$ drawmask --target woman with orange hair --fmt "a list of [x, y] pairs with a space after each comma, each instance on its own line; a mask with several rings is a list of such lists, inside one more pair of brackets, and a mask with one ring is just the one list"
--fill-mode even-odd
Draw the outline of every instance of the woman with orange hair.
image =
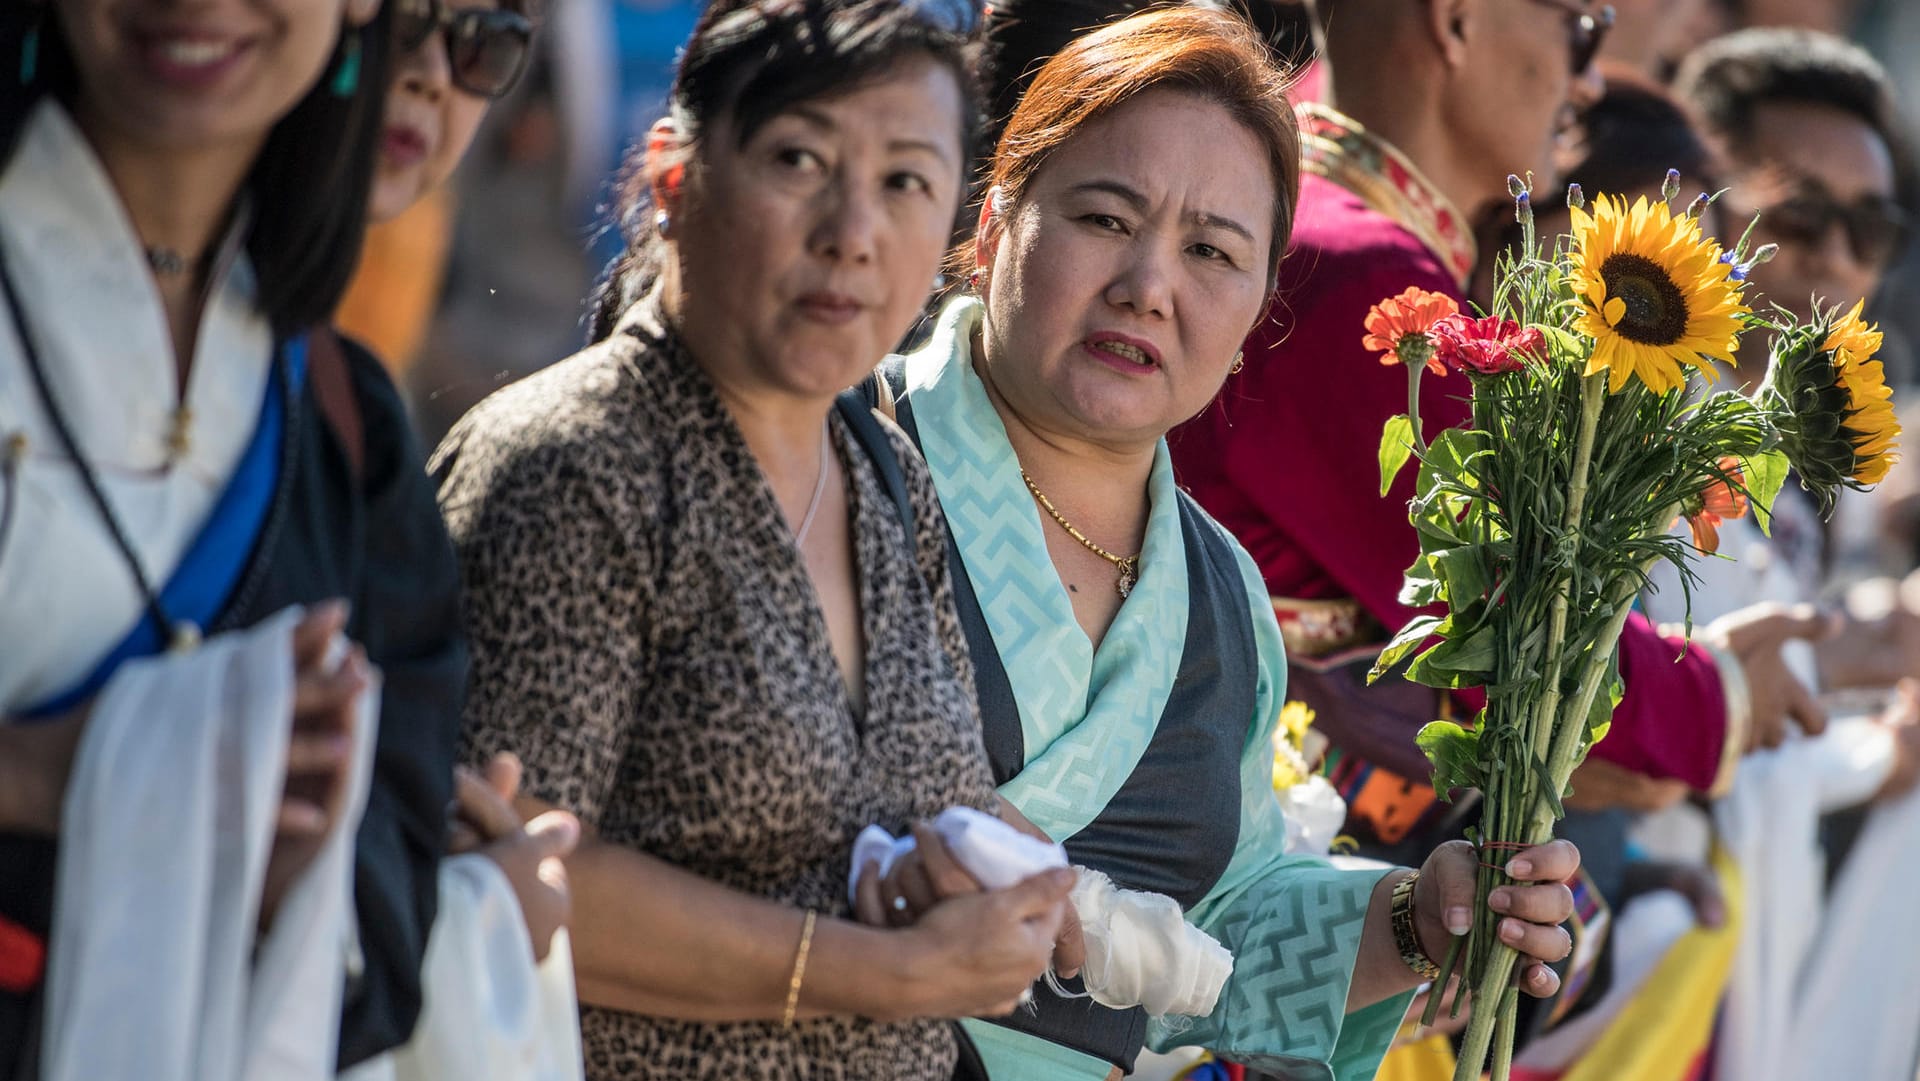
[[[1284, 698], [1286, 669], [1280, 633], [1256, 566], [1235, 541], [1175, 485], [1163, 435], [1212, 401], [1272, 292], [1297, 193], [1301, 152], [1282, 77], [1249, 27], [1230, 15], [1192, 7], [1149, 11], [1106, 26], [1067, 46], [1039, 71], [1000, 138], [975, 239], [956, 262], [974, 287], [947, 305], [927, 346], [883, 368], [899, 421], [923, 452], [948, 520], [953, 581], [973, 660], [989, 757], [1003, 797], [1066, 850], [1081, 871], [1074, 897], [1090, 948], [1085, 977], [1036, 988], [1036, 1008], [995, 1023], [966, 1023], [993, 1077], [1099, 1079], [1130, 1069], [1143, 1044], [1192, 1043], [1293, 1076], [1371, 1077], [1416, 987], [1470, 919], [1477, 855], [1462, 842], [1437, 850], [1421, 869], [1347, 871], [1286, 850], [1287, 825], [1271, 791], [1271, 739]], [[1517, 883], [1493, 897], [1507, 940], [1539, 962], [1563, 958], [1577, 851], [1559, 843], [1509, 855]], [[1231, 969], [1197, 995], [1112, 990], [1129, 950], [1163, 948], [1145, 983], [1177, 970], [1193, 936], [1163, 924], [1117, 933], [1105, 914], [1142, 894], [1158, 895], [1233, 955]], [[926, 903], [971, 885], [940, 852], [897, 863], [861, 906], [863, 919], [907, 924]], [[1523, 988], [1546, 994], [1558, 981], [1543, 965], [1527, 965]]]

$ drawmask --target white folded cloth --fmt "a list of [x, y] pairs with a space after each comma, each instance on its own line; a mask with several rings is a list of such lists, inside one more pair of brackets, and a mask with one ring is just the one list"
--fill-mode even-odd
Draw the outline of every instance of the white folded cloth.
[[[1232, 954], [1203, 931], [1186, 922], [1178, 903], [1165, 895], [1119, 889], [1102, 873], [1076, 866], [1077, 882], [1070, 898], [1081, 921], [1088, 957], [1080, 975], [1091, 999], [1114, 1009], [1144, 1006], [1151, 1015], [1210, 1015], [1233, 968]], [[937, 816], [932, 825], [958, 863], [987, 889], [1004, 889], [1047, 869], [1069, 866], [1064, 848], [1023, 833], [999, 819], [970, 808], [954, 806]], [[851, 900], [861, 870], [872, 862], [885, 875], [896, 860], [917, 847], [911, 835], [897, 839], [879, 826], [868, 826], [856, 839], [847, 888]]]
[[[957, 862], [986, 889], [1004, 889], [1045, 870], [1069, 866], [1063, 848], [1021, 832], [998, 818], [968, 807], [953, 806], [940, 813], [931, 824]], [[897, 839], [878, 825], [869, 825], [856, 837], [848, 882], [848, 897], [852, 901], [861, 870], [870, 863], [877, 864], [881, 877], [890, 871], [894, 861], [917, 848], [912, 834]]]
[[[1891, 731], [1872, 719], [1838, 717], [1821, 737], [1791, 739], [1777, 749], [1744, 758], [1732, 792], [1713, 807], [1716, 824], [1743, 871], [1745, 921], [1722, 1022], [1717, 1076], [1745, 1081], [1800, 1081], [1810, 1068], [1832, 1077], [1908, 1077], [1919, 1054], [1920, 937], [1911, 928], [1910, 899], [1920, 888], [1920, 865], [1909, 857], [1920, 836], [1920, 798], [1872, 807], [1867, 824], [1830, 896], [1825, 889], [1826, 861], [1819, 834], [1821, 815], [1868, 800], [1886, 780], [1894, 760]], [[1886, 1073], [1887, 1062], [1901, 1062], [1906, 1072]]]
[[1283, 811], [1286, 831], [1284, 846], [1288, 854], [1326, 856], [1344, 826], [1347, 810], [1345, 802], [1325, 777], [1314, 775], [1279, 791], [1277, 797]]
[[501, 868], [482, 854], [466, 854], [444, 860], [439, 873], [439, 907], [424, 963], [422, 1013], [408, 1044], [342, 1075], [342, 1081], [580, 1081], [583, 1071], [569, 939], [564, 929], [556, 933], [546, 961], [536, 962], [516, 895]]
[[313, 864], [283, 899], [270, 933], [256, 943], [260, 898], [283, 785], [294, 687], [291, 636], [301, 611], [291, 608], [244, 632], [216, 635], [190, 655], [159, 655], [122, 666], [96, 701], [81, 740], [65, 800], [46, 1000], [43, 1081], [140, 1078], [144, 1081], [319, 1081], [333, 1076], [352, 915], [353, 840], [366, 800], [377, 721], [378, 681], [357, 702], [349, 804]]
[[1119, 1010], [1141, 1005], [1152, 1016], [1205, 1016], [1211, 1014], [1233, 969], [1233, 954], [1212, 937], [1186, 921], [1178, 903], [1166, 895], [1120, 889], [1103, 873], [1077, 866], [1078, 881], [1070, 897], [1081, 920], [1087, 954], [1081, 978], [1094, 1001]]

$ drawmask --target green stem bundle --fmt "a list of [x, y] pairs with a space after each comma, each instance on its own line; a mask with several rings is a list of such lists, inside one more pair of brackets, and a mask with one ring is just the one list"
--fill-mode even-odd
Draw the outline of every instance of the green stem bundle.
[[[1585, 720], [1612, 667], [1613, 654], [1632, 610], [1630, 601], [1641, 585], [1638, 575], [1621, 579], [1604, 599], [1613, 613], [1589, 647], [1577, 689], [1554, 728], [1546, 773], [1557, 794], [1564, 792], [1579, 757]], [[1502, 1004], [1492, 1012], [1475, 1008], [1465, 1032], [1454, 1077], [1456, 1081], [1479, 1081], [1487, 1067], [1490, 1052], [1494, 1053], [1492, 1081], [1507, 1081], [1508, 1073], [1498, 1052], [1505, 1051], [1505, 1064], [1510, 1066], [1511, 1042], [1496, 1040], [1496, 1028], [1509, 1007], [1517, 1008], [1517, 999], [1506, 998], [1514, 992], [1513, 979], [1518, 953], [1494, 937], [1483, 969], [1475, 976], [1473, 1002]], [[1528, 811], [1524, 827], [1489, 839], [1535, 846], [1549, 842], [1556, 817], [1554, 803], [1539, 792], [1520, 805]], [[1499, 817], [1504, 825], [1508, 809], [1488, 805], [1488, 822]], [[1652, 569], [1652, 560], [1642, 570]]]

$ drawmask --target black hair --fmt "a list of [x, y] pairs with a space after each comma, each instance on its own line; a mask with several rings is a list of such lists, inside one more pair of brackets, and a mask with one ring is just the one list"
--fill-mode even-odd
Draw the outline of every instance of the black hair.
[[[976, 189], [984, 185], [984, 175], [1001, 134], [1032, 81], [1046, 62], [1076, 39], [1113, 22], [1149, 9], [1184, 6], [1208, 7], [1230, 11], [1248, 21], [1267, 44], [1278, 66], [1288, 70], [1312, 56], [1311, 18], [1304, 5], [1288, 0], [999, 0], [991, 6], [986, 22], [982, 75], [987, 90], [988, 130], [982, 151], [985, 156], [975, 171]], [[959, 231], [970, 236], [975, 221], [963, 211]], [[984, 191], [975, 189], [967, 205], [977, 204]]]
[[1566, 181], [1580, 184], [1586, 194], [1624, 193], [1658, 186], [1668, 169], [1677, 169], [1692, 187], [1715, 191], [1713, 155], [1681, 104], [1654, 82], [1620, 68], [1606, 67], [1604, 95], [1581, 115], [1578, 131], [1577, 160], [1564, 170]]
[[1739, 31], [1706, 43], [1683, 60], [1675, 78], [1675, 95], [1696, 113], [1706, 130], [1738, 147], [1752, 137], [1759, 108], [1768, 104], [1791, 103], [1828, 107], [1857, 117], [1880, 137], [1893, 157], [1901, 203], [1913, 205], [1914, 172], [1896, 112], [1892, 82], [1883, 67], [1866, 51], [1846, 40], [1822, 32], [1788, 28], [1759, 28]]
[[1154, 6], [1167, 6], [1163, 0], [998, 0], [991, 8], [986, 25], [983, 77], [987, 85], [990, 132], [987, 148], [989, 153], [1031, 82], [1045, 62], [1077, 38], [1104, 25]]
[[[245, 246], [258, 283], [257, 302], [278, 338], [284, 339], [329, 322], [358, 262], [381, 131], [390, 60], [389, 5], [383, 4], [377, 17], [363, 28], [344, 28], [333, 57], [313, 88], [273, 127], [242, 188], [254, 210]], [[0, 9], [0, 73], [17, 73], [28, 33], [38, 30], [38, 74], [32, 83], [0, 97], [0, 172], [11, 160], [33, 107], [48, 94], [70, 103], [79, 90], [79, 76], [49, 2], [17, 1]], [[334, 77], [352, 40], [358, 40], [360, 70], [355, 91], [345, 98], [333, 93]]]
[[1303, 67], [1315, 57], [1314, 15], [1306, 0], [1241, 0], [1245, 7], [1245, 15], [1269, 46], [1282, 70], [1293, 71]]
[[[904, 56], [927, 55], [953, 72], [962, 90], [961, 162], [972, 162], [981, 127], [976, 45], [958, 21], [944, 23], [936, 16], [964, 11], [976, 0], [715, 0], [702, 15], [682, 53], [669, 101], [669, 114], [677, 129], [683, 162], [695, 161], [708, 124], [729, 116], [737, 143], [743, 144], [767, 122], [800, 103], [854, 90], [889, 72]], [[609, 337], [622, 312], [651, 289], [664, 269], [666, 247], [647, 215], [651, 182], [644, 139], [628, 149], [613, 218], [626, 241], [626, 251], [608, 269], [590, 301], [589, 341]]]

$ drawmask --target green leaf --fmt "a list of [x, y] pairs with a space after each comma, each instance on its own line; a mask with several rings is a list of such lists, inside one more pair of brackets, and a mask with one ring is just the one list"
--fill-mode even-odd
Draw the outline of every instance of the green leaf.
[[[1411, 506], [1410, 519], [1420, 537], [1422, 551], [1431, 552], [1456, 547], [1466, 540], [1459, 517], [1464, 500], [1443, 492], [1416, 499]], [[1425, 469], [1421, 474], [1421, 484], [1427, 484]]]
[[1586, 719], [1589, 746], [1600, 742], [1610, 728], [1613, 716], [1624, 698], [1624, 683], [1619, 674], [1619, 657], [1617, 649], [1611, 658], [1604, 693], [1596, 694]]
[[[1449, 481], [1464, 488], [1477, 489], [1477, 480], [1468, 467], [1475, 459], [1492, 452], [1488, 449], [1489, 437], [1485, 432], [1459, 428], [1451, 428], [1444, 431], [1429, 445], [1419, 477], [1416, 494], [1423, 499], [1439, 484]], [[1457, 505], [1453, 513], [1458, 514], [1463, 507]]]
[[1368, 675], [1368, 684], [1375, 682], [1394, 667], [1407, 655], [1439, 631], [1446, 621], [1442, 617], [1428, 616], [1418, 616], [1402, 628], [1382, 651]]
[[1483, 625], [1472, 633], [1460, 638], [1450, 638], [1415, 659], [1408, 672], [1408, 677], [1419, 683], [1439, 688], [1452, 689], [1484, 685], [1490, 675], [1496, 660], [1497, 637], [1492, 626]]
[[1424, 554], [1416, 558], [1414, 564], [1404, 573], [1402, 588], [1397, 598], [1399, 603], [1410, 608], [1422, 608], [1446, 600], [1445, 584], [1435, 571], [1432, 556]]
[[1444, 582], [1448, 601], [1453, 608], [1458, 609], [1484, 597], [1490, 589], [1490, 563], [1484, 545], [1469, 545], [1432, 554], [1428, 559], [1439, 578]]
[[1479, 756], [1479, 738], [1477, 730], [1471, 731], [1451, 721], [1434, 721], [1424, 726], [1416, 736], [1416, 744], [1434, 765], [1433, 786], [1440, 798], [1450, 801], [1453, 790], [1484, 788], [1485, 772]]
[[1393, 416], [1384, 426], [1378, 453], [1381, 480], [1380, 493], [1383, 498], [1388, 495], [1396, 478], [1411, 455], [1413, 447], [1413, 421], [1407, 414]]
[[1566, 811], [1559, 793], [1556, 789], [1546, 765], [1539, 757], [1529, 757], [1529, 761], [1533, 768], [1541, 797], [1545, 799], [1552, 808], [1556, 820], [1566, 818]]
[[1546, 323], [1536, 324], [1548, 340], [1551, 350], [1555, 356], [1561, 359], [1571, 361], [1577, 358], [1584, 358], [1586, 350], [1579, 338], [1562, 328]]
[[1745, 485], [1756, 521], [1765, 535], [1770, 536], [1771, 508], [1786, 479], [1791, 466], [1785, 453], [1778, 449], [1743, 459], [1741, 465]]

